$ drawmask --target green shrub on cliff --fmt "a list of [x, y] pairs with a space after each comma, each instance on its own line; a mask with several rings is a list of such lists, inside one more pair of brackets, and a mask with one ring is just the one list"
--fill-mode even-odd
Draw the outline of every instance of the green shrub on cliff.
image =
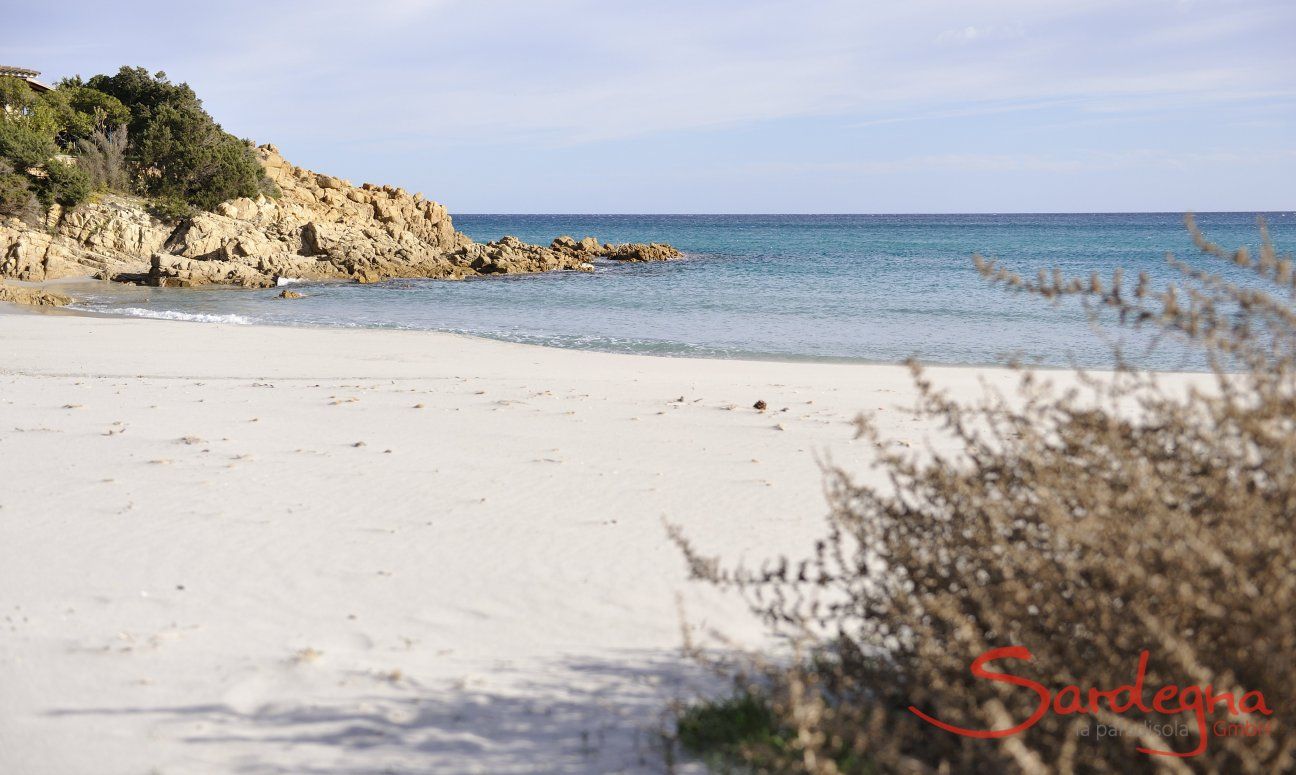
[[[55, 131], [49, 122], [49, 114], [40, 108], [46, 104], [37, 102], [31, 105], [28, 113], [8, 109], [0, 119], [0, 160], [5, 161], [7, 199], [12, 199], [5, 206], [10, 214], [32, 215], [31, 208], [17, 203], [28, 201], [21, 192], [24, 187], [46, 208], [55, 203], [69, 208], [87, 199], [91, 189], [89, 176], [75, 164], [74, 160], [60, 154], [61, 150], [55, 141]], [[19, 186], [11, 177], [21, 178], [24, 186]]]
[[27, 217], [34, 213], [36, 208], [36, 200], [25, 175], [17, 173], [7, 161], [0, 159], [0, 216], [12, 216]]
[[92, 88], [64, 82], [55, 90], [41, 96], [54, 111], [60, 127], [59, 142], [66, 147], [72, 147], [77, 140], [87, 138], [98, 131], [108, 131], [128, 123], [131, 112], [116, 98]]
[[49, 99], [35, 93], [23, 80], [9, 76], [0, 76], [0, 123], [13, 126], [21, 126], [52, 141], [59, 128], [58, 112], [50, 103]]
[[8, 117], [0, 119], [0, 157], [10, 162], [16, 170], [25, 171], [30, 168], [39, 168], [59, 151], [51, 133], [44, 131], [36, 123]]
[[136, 165], [151, 172], [142, 176], [144, 190], [152, 196], [160, 198], [178, 198], [198, 208], [209, 209], [223, 201], [239, 196], [257, 196], [262, 170], [248, 144], [224, 132], [195, 104], [166, 104], [159, 106], [142, 130], [133, 135], [131, 158]]
[[[63, 79], [56, 89], [38, 95], [22, 79], [0, 77], [0, 155], [43, 205], [75, 206], [95, 189], [137, 193], [153, 198], [156, 212], [170, 220], [200, 209], [209, 209], [228, 199], [273, 191], [249, 144], [224, 131], [206, 111], [194, 91], [185, 83], [171, 83], [163, 72], [152, 74], [142, 68], [123, 67], [114, 75]], [[17, 184], [10, 180], [7, 190], [19, 199]]]
[[[201, 106], [201, 101], [187, 83], [172, 83], [162, 70], [151, 75], [145, 68], [122, 66], [115, 75], [98, 74], [84, 82], [84, 86], [118, 99], [129, 111], [128, 128], [134, 136], [143, 133], [153, 121], [158, 111], [165, 105], [176, 107], [194, 107], [210, 120]], [[65, 80], [61, 85], [82, 85], [79, 78]]]
[[53, 204], [58, 204], [63, 207], [70, 208], [87, 200], [93, 189], [90, 177], [87, 172], [71, 160], [52, 159], [45, 167], [45, 176], [36, 189], [37, 199], [48, 208]]
[[115, 98], [130, 112], [127, 128], [129, 134], [128, 157], [136, 173], [141, 191], [175, 209], [173, 205], [179, 201], [196, 208], [209, 209], [223, 201], [240, 196], [256, 196], [262, 188], [264, 174], [249, 144], [224, 131], [206, 111], [194, 91], [186, 83], [172, 84], [163, 72], [151, 74], [143, 68], [122, 67], [115, 76], [95, 75], [84, 86]]
[[0, 157], [6, 164], [5, 213], [32, 217], [38, 214], [30, 204], [32, 194], [46, 208], [55, 203], [71, 208], [87, 199], [92, 189], [91, 178], [78, 164], [69, 147], [82, 131], [91, 131], [114, 115], [121, 119], [125, 108], [105, 94], [102, 99], [86, 94], [68, 93], [58, 90], [37, 94], [22, 80], [4, 76], [0, 81]]

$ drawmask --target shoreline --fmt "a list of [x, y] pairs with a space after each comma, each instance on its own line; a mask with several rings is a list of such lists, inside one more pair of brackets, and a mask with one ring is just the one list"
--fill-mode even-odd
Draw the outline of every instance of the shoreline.
[[[908, 366], [902, 362], [877, 361], [844, 357], [789, 356], [783, 359], [773, 355], [767, 357], [691, 355], [617, 351], [520, 342], [473, 333], [436, 329], [294, 323], [251, 322], [243, 323], [117, 314], [75, 307], [75, 300], [72, 305], [61, 307], [40, 307], [12, 304], [0, 304], [0, 321], [10, 316], [25, 318], [40, 317], [94, 321], [109, 321], [148, 326], [156, 324], [219, 328], [224, 331], [250, 330], [313, 333], [345, 332], [351, 334], [393, 335], [407, 337], [446, 338], [465, 342], [546, 352], [585, 354], [600, 357], [659, 360], [668, 362], [679, 361], [687, 363], [741, 364], [751, 367], [774, 365], [797, 367], [824, 367], [893, 369], [908, 373]], [[963, 370], [1012, 372], [1006, 364], [960, 364], [922, 363], [924, 370], [943, 371]], [[1076, 369], [1060, 366], [1030, 366], [1031, 370], [1066, 373]], [[10, 371], [6, 364], [0, 362], [0, 375]], [[1196, 372], [1168, 372], [1164, 374], [1192, 374]], [[1105, 372], [1110, 370], [1090, 368], [1090, 372]], [[5, 338], [0, 331], [0, 342]]]
[[[819, 461], [830, 459], [868, 478], [872, 451], [853, 438], [853, 416], [870, 409], [888, 435], [917, 448], [932, 429], [912, 417], [912, 384], [905, 366], [707, 360], [565, 350], [433, 332], [206, 325], [116, 317], [19, 314], [0, 320], [0, 467], [12, 475], [0, 494], [0, 586], [7, 591], [0, 652], [0, 770], [58, 772], [227, 771], [252, 762], [260, 770], [426, 771], [471, 766], [490, 772], [559, 771], [662, 771], [660, 731], [670, 705], [725, 686], [681, 656], [681, 618], [696, 639], [718, 630], [740, 647], [764, 644], [765, 632], [737, 597], [692, 584], [662, 521], [679, 524], [699, 548], [737, 561], [811, 552], [825, 515]], [[980, 380], [1008, 389], [1017, 375], [1002, 369], [930, 367], [933, 380], [967, 397], [980, 391]]]
[[[120, 314], [78, 307], [75, 297], [70, 305], [62, 307], [35, 307], [18, 304], [0, 304], [0, 320], [6, 315], [44, 315], [78, 317], [97, 319], [235, 326], [268, 329], [312, 331], [367, 331], [441, 335], [513, 345], [565, 351], [690, 361], [713, 361], [728, 362], [908, 368], [905, 361], [876, 360], [846, 356], [785, 355], [776, 353], [741, 353], [734, 355], [638, 352], [587, 347], [567, 347], [561, 345], [519, 341], [477, 333], [431, 328], [405, 328], [338, 324], [282, 323], [258, 321], [203, 320], [192, 318], [196, 313], [182, 313], [160, 310], [158, 316]], [[966, 369], [1011, 371], [1013, 367], [1003, 361], [950, 363], [923, 361], [920, 357], [917, 362], [925, 369]], [[1105, 367], [1079, 367], [1068, 365], [1022, 363], [1023, 368], [1046, 373], [1108, 373], [1113, 369]], [[58, 281], [22, 284], [31, 287], [41, 288], [85, 282], [87, 278], [65, 278]], [[1149, 369], [1158, 374], [1177, 375], [1181, 374], [1208, 375], [1210, 371], [1181, 369]], [[235, 292], [250, 292], [251, 289], [229, 288]], [[216, 318], [223, 313], [201, 313]], [[227, 317], [243, 317], [235, 313], [224, 313]], [[178, 317], [161, 317], [168, 312]]]

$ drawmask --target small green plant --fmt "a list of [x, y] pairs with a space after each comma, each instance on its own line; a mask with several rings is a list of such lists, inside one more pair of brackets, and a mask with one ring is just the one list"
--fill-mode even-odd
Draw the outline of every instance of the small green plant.
[[155, 217], [164, 222], [173, 223], [193, 216], [196, 211], [193, 205], [176, 195], [168, 195], [153, 198], [148, 201], [148, 211]]
[[758, 748], [772, 747], [784, 751], [788, 746], [788, 733], [779, 726], [779, 722], [766, 699], [750, 692], [741, 691], [730, 697], [691, 705], [682, 712], [677, 721], [677, 738], [685, 750], [721, 761], [742, 761], [746, 755]]

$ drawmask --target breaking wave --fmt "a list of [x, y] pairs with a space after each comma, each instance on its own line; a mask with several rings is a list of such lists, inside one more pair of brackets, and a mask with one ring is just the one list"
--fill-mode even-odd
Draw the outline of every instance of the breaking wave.
[[166, 310], [157, 310], [135, 307], [128, 307], [109, 310], [98, 310], [121, 315], [144, 318], [215, 323], [224, 323], [240, 325], [251, 325], [253, 321], [245, 316], [233, 314], [215, 314], [189, 313]]

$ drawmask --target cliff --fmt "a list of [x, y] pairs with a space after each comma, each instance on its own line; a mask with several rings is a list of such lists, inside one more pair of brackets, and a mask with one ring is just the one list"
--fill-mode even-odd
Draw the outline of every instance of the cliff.
[[681, 256], [677, 250], [664, 244], [613, 245], [561, 236], [548, 246], [531, 245], [510, 237], [481, 245], [456, 230], [444, 206], [403, 189], [365, 184], [360, 186], [290, 164], [272, 144], [257, 148], [258, 159], [282, 193], [278, 198], [235, 199], [173, 225], [151, 217], [142, 200], [110, 194], [68, 213], [52, 212], [48, 228], [39, 228], [12, 218], [0, 222], [0, 276], [32, 281], [88, 276], [159, 286], [226, 284], [248, 287], [272, 287], [282, 278], [313, 280], [348, 279], [366, 283], [392, 278], [462, 278], [470, 275], [592, 269], [593, 258], [632, 261], [663, 260]]

